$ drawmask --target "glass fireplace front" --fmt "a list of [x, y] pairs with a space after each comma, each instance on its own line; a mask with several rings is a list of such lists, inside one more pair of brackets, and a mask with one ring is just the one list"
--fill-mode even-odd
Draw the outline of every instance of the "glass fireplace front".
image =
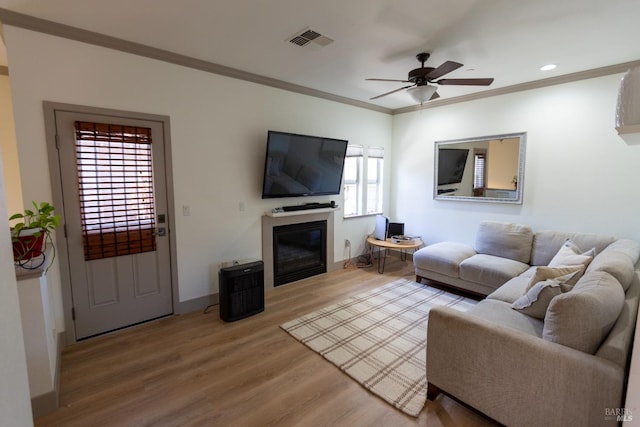
[[327, 221], [316, 221], [312, 222], [278, 226], [273, 228], [274, 287], [326, 272], [326, 239]]

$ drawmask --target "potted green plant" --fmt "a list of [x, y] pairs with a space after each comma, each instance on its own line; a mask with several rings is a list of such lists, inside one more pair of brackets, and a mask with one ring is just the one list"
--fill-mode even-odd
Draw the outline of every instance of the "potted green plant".
[[32, 202], [34, 209], [26, 209], [22, 212], [13, 214], [9, 219], [10, 221], [17, 220], [21, 220], [10, 227], [13, 249], [14, 261], [18, 264], [23, 265], [28, 261], [43, 254], [43, 248], [48, 243], [52, 244], [54, 257], [55, 257], [55, 248], [52, 243], [51, 232], [59, 226], [60, 220], [60, 216], [54, 214], [54, 208], [50, 203], [46, 202], [37, 203], [34, 201]]

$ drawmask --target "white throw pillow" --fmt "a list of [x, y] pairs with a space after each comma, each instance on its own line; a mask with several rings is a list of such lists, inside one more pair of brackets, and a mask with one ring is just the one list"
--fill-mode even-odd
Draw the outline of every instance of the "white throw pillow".
[[581, 253], [581, 251], [573, 241], [567, 240], [561, 247], [557, 253], [550, 262], [548, 266], [550, 267], [571, 266], [584, 266], [585, 269], [595, 256], [595, 247], [589, 250]]
[[583, 265], [571, 265], [569, 266], [556, 267], [542, 266], [536, 267], [535, 272], [525, 289], [525, 293], [531, 289], [537, 283], [551, 279], [558, 279], [558, 282], [571, 286], [575, 285], [584, 272], [585, 268]]

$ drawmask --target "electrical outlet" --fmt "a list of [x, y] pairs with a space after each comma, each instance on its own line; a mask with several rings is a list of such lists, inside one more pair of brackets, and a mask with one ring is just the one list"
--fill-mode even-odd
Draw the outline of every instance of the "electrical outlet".
[[345, 247], [350, 247], [351, 245], [350, 241], [347, 239], [345, 239]]
[[190, 216], [191, 214], [190, 206], [188, 205], [183, 205], [182, 210], [183, 208], [183, 216]]

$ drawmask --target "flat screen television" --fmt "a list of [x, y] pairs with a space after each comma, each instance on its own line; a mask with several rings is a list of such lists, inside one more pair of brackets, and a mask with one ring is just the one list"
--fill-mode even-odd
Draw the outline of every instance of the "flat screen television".
[[464, 171], [466, 165], [469, 149], [438, 149], [438, 185], [454, 184], [462, 182]]
[[344, 140], [274, 131], [268, 131], [267, 144], [263, 179], [262, 198], [271, 198], [328, 195], [336, 195], [340, 193], [345, 158], [348, 141]]

